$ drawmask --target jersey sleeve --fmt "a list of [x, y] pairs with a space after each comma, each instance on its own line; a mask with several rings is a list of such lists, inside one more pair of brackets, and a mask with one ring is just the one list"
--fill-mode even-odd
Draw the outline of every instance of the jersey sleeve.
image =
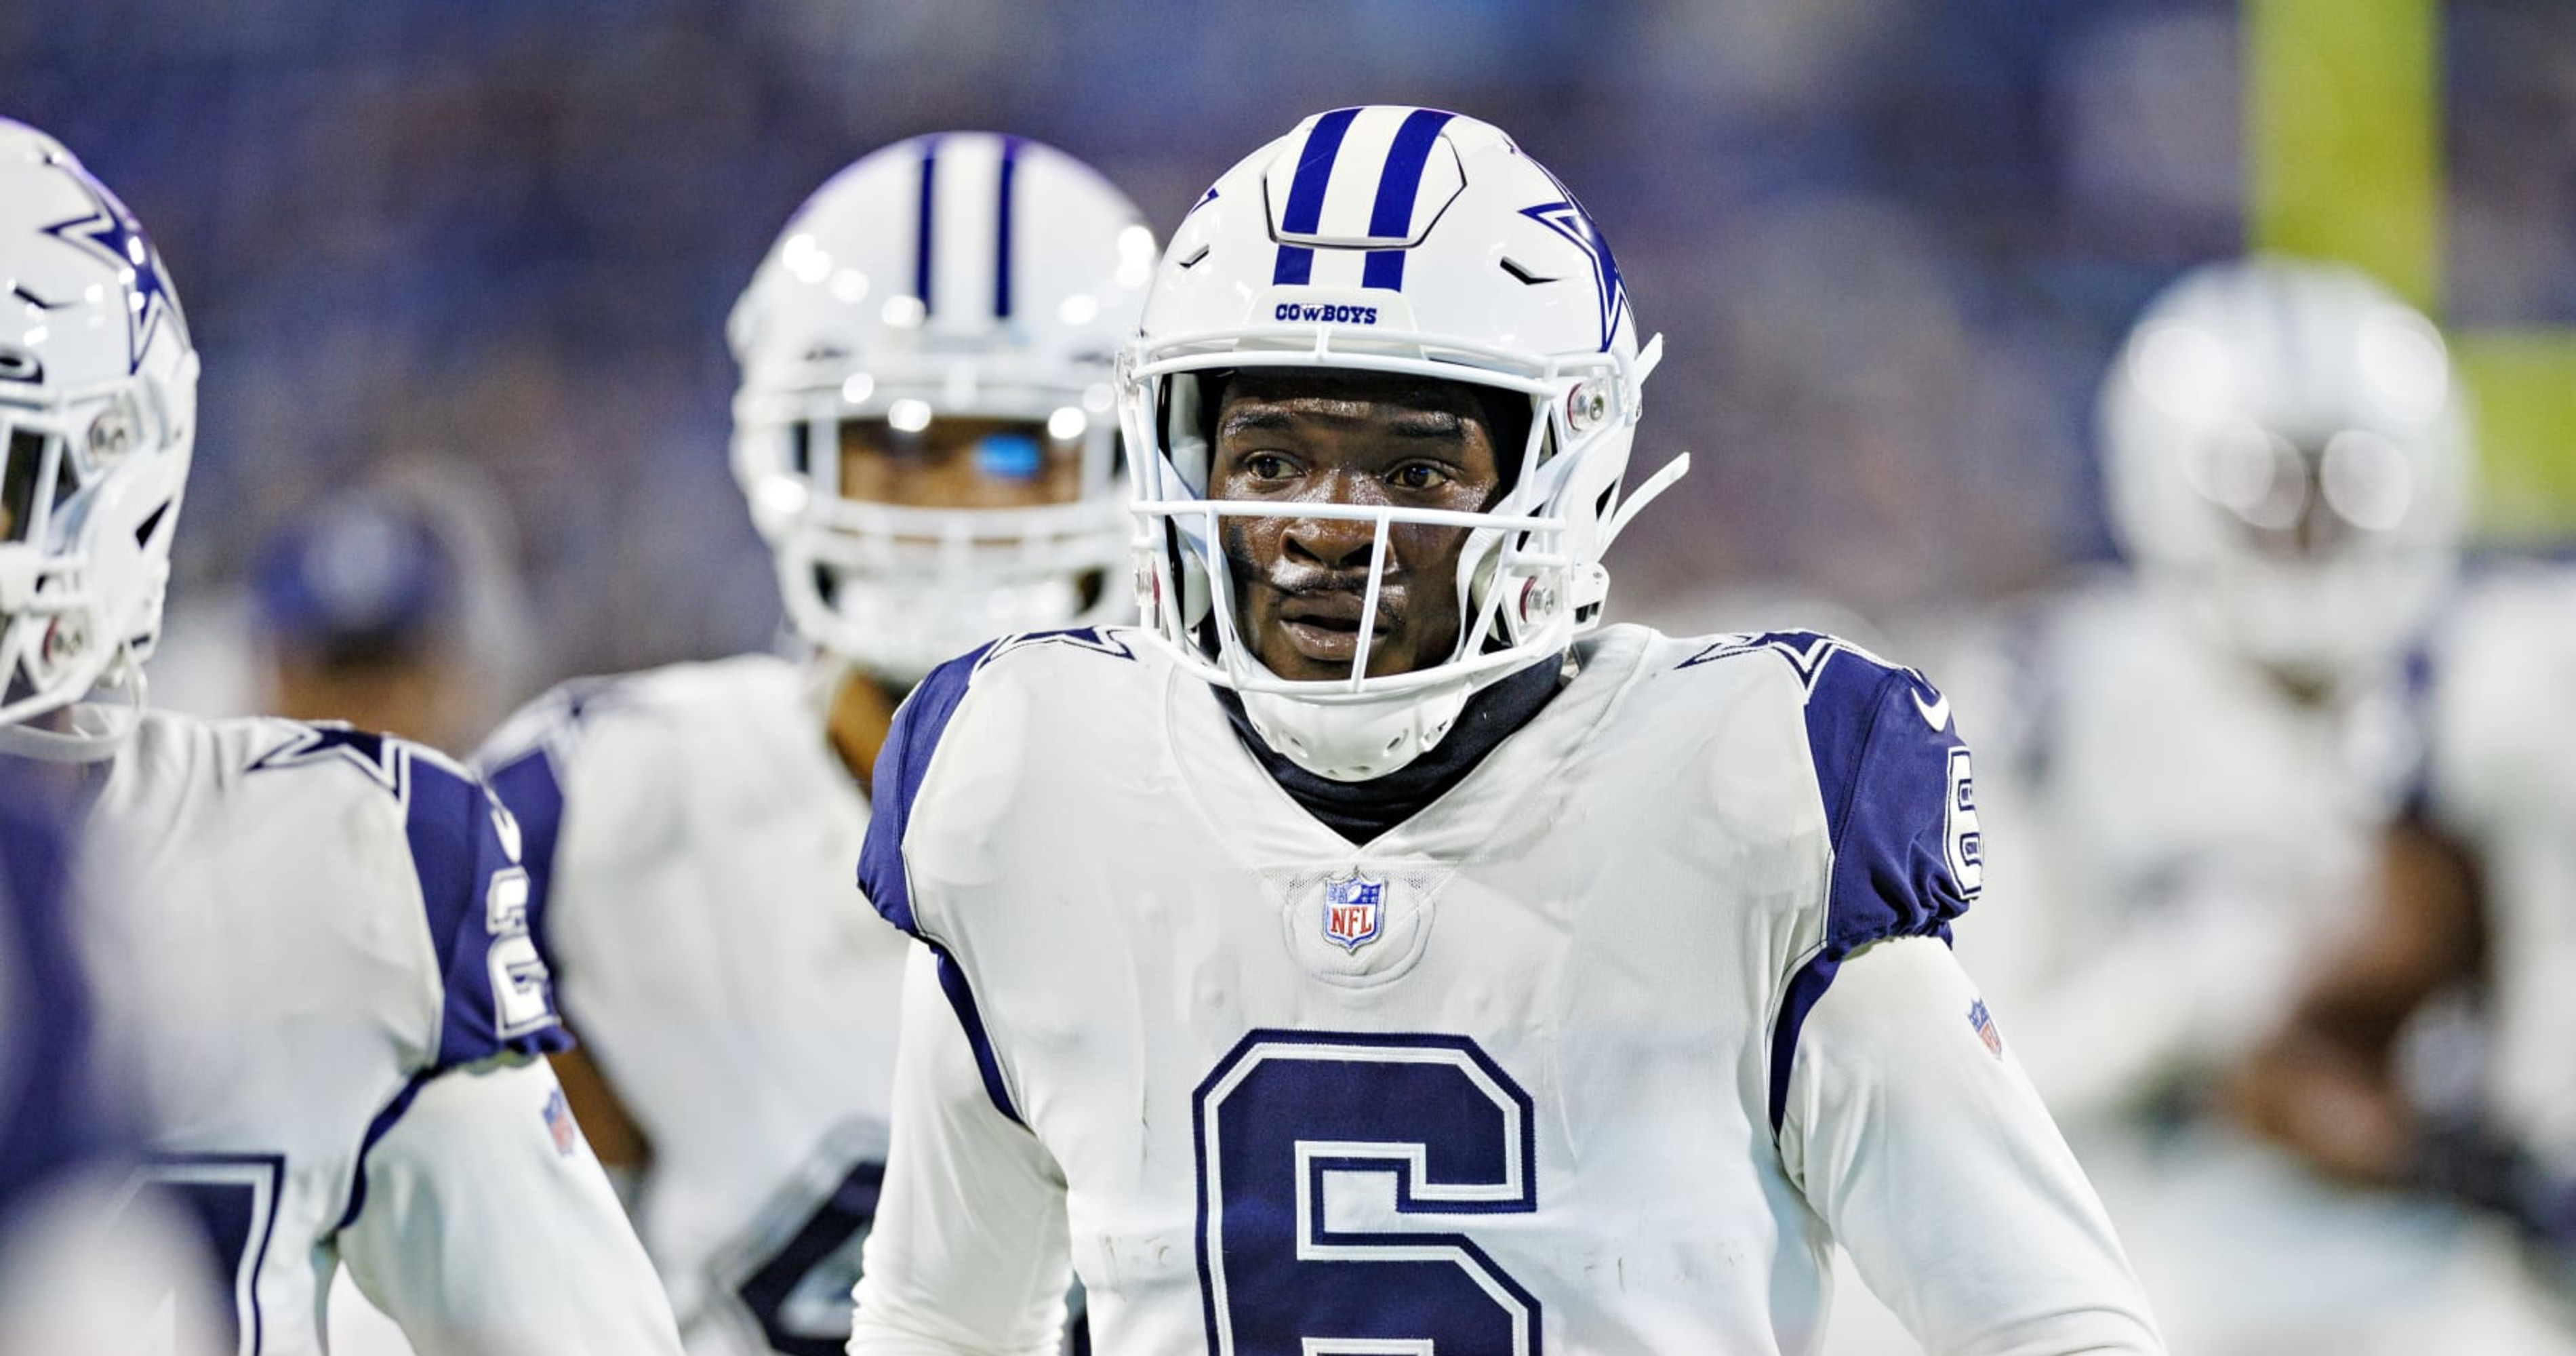
[[1783, 1164], [1871, 1286], [1931, 1355], [2034, 1356], [2060, 1352], [2159, 1353], [2164, 1350], [2143, 1295], [2098, 1200], [1969, 981], [1947, 949], [1928, 938], [1903, 938], [1862, 948], [1846, 958], [1840, 979], [1813, 1009], [1792, 1081], [1780, 1140]]
[[408, 760], [407, 837], [441, 974], [441, 1022], [427, 1074], [511, 1053], [532, 1054], [569, 1048], [571, 1043], [554, 1010], [550, 976], [533, 939], [543, 902], [522, 862], [523, 834], [518, 819], [480, 779], [425, 749], [413, 749]]
[[964, 971], [940, 938], [924, 931], [913, 905], [903, 845], [919, 795], [941, 741], [990, 645], [941, 665], [912, 691], [898, 711], [873, 771], [871, 812], [858, 873], [860, 889], [885, 920], [926, 943], [936, 959], [935, 975], [993, 1107], [1015, 1124], [1020, 1119], [1002, 1066]]
[[1966, 911], [1982, 884], [1984, 858], [1969, 751], [1955, 731], [1949, 699], [1914, 671], [1884, 665], [1855, 650], [1826, 650], [1811, 673], [1803, 718], [1830, 845], [1820, 944], [1788, 976], [1774, 1025], [1769, 1118], [1776, 1133], [1781, 1124], [1790, 1073], [1807, 1014], [1830, 988], [1843, 960], [1864, 946], [1895, 938], [1926, 936], [1949, 940], [1949, 923]]
[[858, 870], [858, 885], [880, 916], [904, 931], [919, 937], [902, 847], [919, 796], [941, 742], [990, 644], [939, 665], [909, 694], [898, 709], [871, 774], [870, 817]]
[[1062, 1173], [1035, 1138], [988, 1100], [974, 1052], [942, 1010], [949, 1002], [938, 974], [942, 961], [926, 950], [916, 951], [907, 970], [888, 1163], [877, 1215], [865, 1251], [850, 1352], [855, 1356], [938, 1356], [1054, 1353], [1066, 1318], [1063, 1300], [1071, 1274]]
[[442, 1073], [421, 1085], [406, 1114], [367, 1152], [366, 1208], [337, 1235], [340, 1251], [361, 1291], [399, 1325], [419, 1356], [507, 1356], [567, 1353], [677, 1355], [681, 1349], [668, 1301], [601, 1168], [579, 1135], [552, 1073], [543, 1062], [497, 1063]]

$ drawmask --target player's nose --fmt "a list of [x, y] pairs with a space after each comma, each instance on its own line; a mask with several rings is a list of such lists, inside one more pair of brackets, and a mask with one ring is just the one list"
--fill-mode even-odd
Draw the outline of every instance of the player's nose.
[[1321, 518], [1289, 519], [1283, 532], [1283, 548], [1290, 561], [1336, 571], [1364, 569], [1371, 559], [1376, 539], [1375, 523], [1364, 520]]

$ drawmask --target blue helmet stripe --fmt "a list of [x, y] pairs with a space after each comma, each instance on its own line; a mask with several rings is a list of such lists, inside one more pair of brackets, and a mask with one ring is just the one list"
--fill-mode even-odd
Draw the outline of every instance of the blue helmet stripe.
[[996, 237], [994, 312], [997, 318], [1006, 319], [1012, 315], [1013, 189], [1016, 162], [1024, 140], [1016, 136], [1005, 136], [1002, 141], [999, 177]]
[[[1328, 185], [1343, 139], [1360, 110], [1354, 107], [1323, 114], [1309, 136], [1281, 216], [1281, 229], [1290, 234], [1313, 234], [1319, 223]], [[1310, 247], [1281, 244], [1274, 265], [1273, 285], [1303, 285], [1310, 281], [1314, 253]]]
[[915, 293], [927, 313], [932, 306], [935, 176], [938, 142], [935, 137], [923, 140], [917, 225]]
[[[1443, 126], [1455, 116], [1449, 112], [1419, 108], [1407, 115], [1391, 142], [1373, 206], [1369, 235], [1376, 239], [1409, 237], [1411, 220], [1429, 156]], [[1399, 290], [1404, 276], [1406, 250], [1394, 249], [1371, 252], [1365, 261], [1363, 286]]]

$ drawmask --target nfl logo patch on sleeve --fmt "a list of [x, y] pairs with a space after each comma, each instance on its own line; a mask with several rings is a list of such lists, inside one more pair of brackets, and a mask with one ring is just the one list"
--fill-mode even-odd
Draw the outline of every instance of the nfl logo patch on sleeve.
[[1382, 905], [1384, 899], [1385, 881], [1371, 878], [1355, 869], [1349, 876], [1326, 880], [1324, 892], [1323, 922], [1325, 938], [1343, 947], [1346, 952], [1356, 952], [1359, 947], [1378, 939], [1383, 931]]
[[1999, 1060], [2003, 1054], [2001, 1037], [1985, 1003], [1980, 999], [1974, 1001], [1967, 1015], [1969, 1022], [1991, 1053]]
[[543, 1119], [559, 1156], [570, 1157], [580, 1143], [580, 1132], [562, 1091], [558, 1089], [550, 1094], [543, 1110]]

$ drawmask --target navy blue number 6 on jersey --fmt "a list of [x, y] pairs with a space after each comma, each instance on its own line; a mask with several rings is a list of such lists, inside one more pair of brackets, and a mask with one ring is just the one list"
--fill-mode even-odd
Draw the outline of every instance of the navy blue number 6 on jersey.
[[1464, 1037], [1256, 1030], [1208, 1075], [1193, 1098], [1199, 1176], [1198, 1261], [1212, 1356], [1345, 1356], [1402, 1351], [1449, 1356], [1540, 1356], [1540, 1304], [1461, 1229], [1476, 1217], [1533, 1212], [1537, 1205], [1532, 1100], [1495, 1062]]

